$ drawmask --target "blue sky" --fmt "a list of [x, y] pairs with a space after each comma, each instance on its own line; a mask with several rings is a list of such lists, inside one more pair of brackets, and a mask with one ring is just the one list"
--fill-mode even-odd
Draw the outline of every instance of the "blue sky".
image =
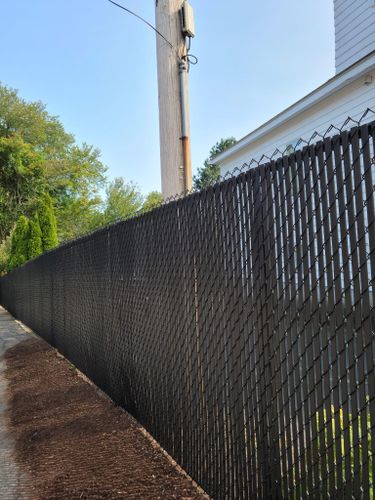
[[[144, 192], [160, 188], [160, 171], [155, 38], [153, 32], [137, 20], [103, 0], [14, 0], [1, 3], [1, 48], [0, 81], [19, 90], [21, 96], [29, 100], [42, 100], [51, 113], [59, 116], [67, 130], [75, 134], [78, 141], [91, 143], [100, 149], [110, 177], [120, 176], [136, 182]], [[222, 137], [233, 135], [238, 139], [334, 75], [334, 45], [333, 0], [240, 0], [229, 2], [222, 0], [190, 0], [195, 10], [196, 36], [191, 50], [199, 59], [199, 64], [191, 69], [190, 90], [193, 164], [195, 169], [202, 164], [213, 144]], [[154, 23], [154, 0], [117, 0]]]

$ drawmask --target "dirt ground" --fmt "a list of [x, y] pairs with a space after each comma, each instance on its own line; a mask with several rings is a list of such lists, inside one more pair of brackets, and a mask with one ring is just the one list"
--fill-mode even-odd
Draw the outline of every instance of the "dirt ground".
[[10, 425], [15, 441], [17, 463], [29, 476], [38, 499], [196, 499], [208, 499], [203, 493], [146, 435], [140, 425], [123, 410], [98, 393], [97, 389], [82, 378], [72, 366], [44, 341], [32, 337], [7, 350], [5, 375], [8, 385], [9, 415]]

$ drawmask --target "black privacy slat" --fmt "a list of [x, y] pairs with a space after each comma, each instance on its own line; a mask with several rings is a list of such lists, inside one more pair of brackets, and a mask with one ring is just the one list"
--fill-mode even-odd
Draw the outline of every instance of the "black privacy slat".
[[215, 499], [374, 498], [375, 451], [374, 298], [375, 270], [375, 174], [374, 151], [375, 123], [355, 127], [249, 170], [205, 190], [174, 201], [141, 216], [121, 222], [53, 250], [0, 279], [0, 303], [59, 350], [117, 402], [134, 415], [186, 471]]

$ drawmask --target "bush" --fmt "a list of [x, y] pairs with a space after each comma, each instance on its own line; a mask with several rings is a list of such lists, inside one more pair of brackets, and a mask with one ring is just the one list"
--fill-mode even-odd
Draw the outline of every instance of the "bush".
[[49, 194], [44, 194], [39, 204], [37, 212], [40, 228], [41, 230], [42, 248], [43, 251], [49, 250], [57, 246], [58, 242], [57, 231], [57, 225], [53, 207], [52, 200]]
[[29, 223], [30, 227], [28, 243], [28, 259], [35, 258], [43, 252], [42, 239], [42, 232], [40, 226], [38, 214], [36, 213]]
[[8, 236], [1, 242], [0, 247], [0, 276], [6, 274], [9, 268], [9, 263], [11, 251], [12, 236], [12, 232], [11, 235]]
[[21, 215], [18, 220], [11, 239], [11, 246], [9, 264], [8, 270], [12, 270], [21, 265], [25, 263], [28, 259], [28, 253], [29, 249], [28, 246], [30, 230], [30, 223], [28, 218], [23, 215]]

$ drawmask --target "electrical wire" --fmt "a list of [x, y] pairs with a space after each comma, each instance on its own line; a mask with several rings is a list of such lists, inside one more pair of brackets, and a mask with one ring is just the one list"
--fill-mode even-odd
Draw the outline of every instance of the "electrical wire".
[[186, 61], [188, 66], [188, 72], [190, 65], [196, 65], [198, 62], [198, 58], [195, 56], [189, 53], [191, 45], [191, 40], [189, 36], [189, 41], [187, 47], [187, 54], [181, 57], [178, 52], [178, 51], [168, 39], [149, 22], [139, 15], [126, 7], [118, 3], [113, 0], [107, 0], [107, 1], [137, 18], [143, 22], [165, 41], [175, 53], [179, 61]]
[[107, 0], [107, 1], [121, 9], [132, 15], [140, 20], [153, 30], [156, 33], [167, 43], [176, 54], [179, 60], [181, 60], [181, 58], [179, 55], [177, 50], [169, 40], [160, 32], [149, 22], [139, 15], [127, 8], [120, 4], [119, 4], [112, 0]]
[[198, 59], [195, 55], [188, 53], [184, 56], [183, 55], [183, 59], [187, 60], [189, 64], [194, 65], [196, 65], [198, 63]]

